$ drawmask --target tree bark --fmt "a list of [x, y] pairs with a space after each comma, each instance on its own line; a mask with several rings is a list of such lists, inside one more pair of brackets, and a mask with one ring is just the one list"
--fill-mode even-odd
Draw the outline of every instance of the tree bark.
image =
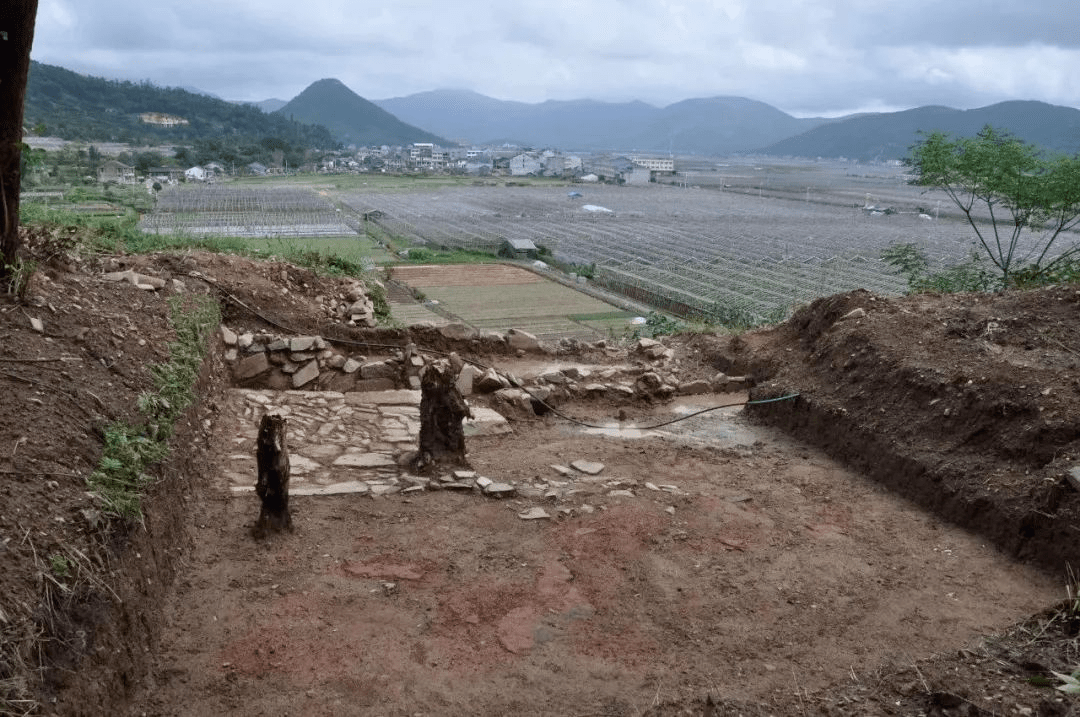
[[6, 278], [20, 246], [19, 233], [19, 200], [21, 177], [20, 165], [24, 104], [38, 0], [4, 0], [0, 5], [0, 252], [2, 259], [0, 278]]
[[455, 383], [456, 373], [453, 366], [436, 363], [424, 366], [421, 376], [421, 390], [419, 452], [413, 467], [417, 473], [429, 475], [449, 469], [468, 469], [462, 420], [473, 415]]
[[261, 502], [260, 514], [253, 529], [254, 538], [263, 538], [269, 534], [293, 530], [289, 502], [290, 463], [287, 446], [286, 418], [275, 414], [267, 414], [262, 417], [256, 443], [256, 455], [258, 472], [256, 492]]

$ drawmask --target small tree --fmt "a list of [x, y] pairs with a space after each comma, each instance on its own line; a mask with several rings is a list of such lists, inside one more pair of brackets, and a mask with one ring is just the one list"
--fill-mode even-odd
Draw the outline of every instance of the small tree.
[[[905, 164], [914, 171], [913, 184], [942, 189], [964, 214], [989, 258], [1001, 273], [1003, 284], [1012, 285], [1021, 276], [1029, 280], [1036, 280], [1080, 251], [1080, 243], [1062, 248], [1057, 243], [1061, 235], [1080, 224], [1080, 157], [1052, 156], [1006, 132], [987, 125], [975, 137], [954, 139], [942, 132], [929, 133], [913, 146]], [[1020, 244], [1024, 229], [1040, 235], [1026, 249]], [[985, 223], [984, 209], [988, 213], [989, 227]]]

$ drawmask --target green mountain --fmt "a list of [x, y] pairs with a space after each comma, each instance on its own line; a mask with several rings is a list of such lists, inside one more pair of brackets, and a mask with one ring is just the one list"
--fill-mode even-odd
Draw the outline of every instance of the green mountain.
[[[186, 143], [224, 138], [234, 142], [273, 138], [293, 146], [328, 149], [337, 145], [327, 128], [289, 120], [286, 116], [266, 114], [257, 107], [236, 104], [177, 88], [163, 88], [144, 82], [116, 81], [82, 75], [60, 67], [31, 62], [24, 113], [24, 126], [31, 128], [42, 124], [47, 134], [71, 140], [128, 142], [133, 144]], [[171, 126], [149, 124], [142, 119], [145, 112], [186, 120]]]
[[328, 128], [337, 139], [345, 144], [366, 145], [404, 145], [416, 142], [430, 142], [445, 145], [450, 144], [447, 140], [403, 122], [393, 115], [358, 95], [337, 79], [323, 79], [313, 83], [274, 114], [305, 122], [317, 123]]
[[826, 124], [759, 149], [764, 154], [807, 157], [846, 157], [865, 161], [903, 158], [922, 132], [941, 131], [960, 136], [972, 136], [987, 124], [1009, 131], [1020, 139], [1045, 148], [1071, 155], [1080, 152], [1080, 110], [1033, 101], [1010, 101], [970, 110], [960, 110], [939, 106], [926, 106], [900, 112], [858, 115]]

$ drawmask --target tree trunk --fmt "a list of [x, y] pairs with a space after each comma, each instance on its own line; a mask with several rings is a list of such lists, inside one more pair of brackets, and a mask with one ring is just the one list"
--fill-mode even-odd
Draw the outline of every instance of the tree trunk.
[[256, 492], [261, 502], [260, 514], [253, 529], [254, 538], [263, 538], [269, 534], [293, 530], [289, 504], [290, 462], [287, 447], [286, 418], [275, 414], [267, 414], [262, 417], [256, 443], [256, 455], [258, 472]]
[[0, 278], [6, 278], [20, 245], [19, 234], [19, 199], [21, 178], [20, 165], [24, 104], [38, 0], [3, 0], [0, 9], [0, 252], [2, 259], [0, 266]]
[[445, 470], [469, 468], [466, 458], [463, 419], [473, 415], [455, 384], [456, 373], [453, 366], [440, 363], [424, 366], [421, 376], [421, 390], [419, 450], [414, 466], [416, 473], [431, 475]]

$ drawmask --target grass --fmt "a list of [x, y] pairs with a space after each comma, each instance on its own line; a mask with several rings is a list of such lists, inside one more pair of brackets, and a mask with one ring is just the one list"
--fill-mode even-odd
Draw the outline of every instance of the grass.
[[88, 479], [89, 488], [99, 498], [105, 516], [121, 519], [140, 519], [142, 494], [154, 480], [145, 470], [168, 455], [168, 440], [172, 435], [174, 423], [194, 401], [194, 388], [205, 353], [208, 335], [221, 322], [217, 303], [207, 297], [192, 297], [185, 301], [177, 297], [170, 300], [171, 319], [177, 338], [170, 345], [170, 361], [149, 366], [155, 388], [139, 396], [138, 406], [144, 422], [141, 426], [119, 422], [111, 424], [104, 430], [105, 446], [98, 467]]

